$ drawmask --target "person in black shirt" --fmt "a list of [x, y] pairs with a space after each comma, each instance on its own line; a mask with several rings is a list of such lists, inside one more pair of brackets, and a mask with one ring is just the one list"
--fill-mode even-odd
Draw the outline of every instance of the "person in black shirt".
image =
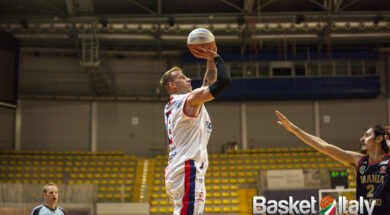
[[[277, 122], [308, 145], [329, 156], [345, 164], [348, 164], [356, 167], [357, 173], [357, 177], [356, 196], [358, 201], [362, 197], [370, 203], [375, 199], [375, 206], [372, 213], [374, 215], [390, 215], [390, 164], [389, 147], [387, 142], [388, 138], [388, 133], [384, 127], [379, 125], [371, 126], [363, 135], [360, 139], [361, 145], [361, 153], [345, 150], [342, 149], [334, 145], [329, 144], [323, 140], [302, 130], [289, 121], [285, 116], [278, 111], [275, 111], [279, 121]], [[364, 206], [364, 211], [358, 214], [369, 214]]]

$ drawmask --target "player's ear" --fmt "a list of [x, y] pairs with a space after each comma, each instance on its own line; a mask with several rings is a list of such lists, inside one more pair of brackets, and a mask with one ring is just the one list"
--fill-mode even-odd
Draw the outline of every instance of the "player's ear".
[[174, 82], [173, 81], [169, 81], [171, 82], [168, 82], [168, 87], [171, 89], [176, 88], [176, 86]]
[[375, 139], [378, 140], [379, 142], [383, 142], [382, 141], [384, 137], [381, 135], [380, 135]]

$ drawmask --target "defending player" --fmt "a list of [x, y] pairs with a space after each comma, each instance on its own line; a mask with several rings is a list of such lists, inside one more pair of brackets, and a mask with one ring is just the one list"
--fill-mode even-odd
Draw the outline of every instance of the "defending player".
[[174, 67], [165, 73], [160, 80], [160, 84], [170, 95], [170, 100], [165, 107], [164, 112], [166, 128], [168, 135], [169, 148], [170, 148], [168, 164], [165, 170], [165, 184], [167, 193], [173, 203], [175, 215], [199, 215], [203, 213], [206, 192], [204, 182], [204, 178], [208, 165], [207, 145], [212, 129], [211, 122], [204, 103], [212, 100], [218, 96], [221, 92], [229, 88], [231, 83], [230, 75], [221, 57], [216, 52], [206, 49], [200, 48], [193, 53], [196, 57], [208, 60], [207, 67], [202, 87], [192, 90], [191, 79], [185, 76], [179, 67]]
[[[356, 196], [358, 200], [361, 197], [370, 201], [374, 200], [376, 201], [374, 209], [372, 214], [377, 215], [385, 215], [390, 214], [390, 166], [389, 161], [390, 157], [387, 153], [390, 151], [386, 141], [388, 134], [385, 128], [379, 125], [371, 126], [360, 139], [362, 146], [362, 154], [356, 152], [344, 150], [334, 145], [329, 144], [323, 140], [300, 129], [289, 121], [285, 116], [276, 110], [276, 114], [279, 119], [278, 123], [295, 135], [305, 143], [323, 153], [343, 163], [353, 165], [357, 171], [357, 179]], [[366, 210], [363, 214], [368, 214]]]

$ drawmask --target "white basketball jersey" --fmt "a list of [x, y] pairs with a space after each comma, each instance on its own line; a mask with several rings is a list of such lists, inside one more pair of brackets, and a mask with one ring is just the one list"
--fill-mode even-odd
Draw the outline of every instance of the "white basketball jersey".
[[170, 150], [169, 154], [168, 163], [165, 174], [167, 176], [179, 168], [184, 167], [185, 161], [190, 160], [194, 160], [196, 165], [202, 169], [206, 170], [208, 166], [208, 161], [207, 146], [210, 135], [211, 135], [212, 127], [210, 119], [206, 109], [204, 105], [202, 105], [199, 115], [195, 117], [188, 116], [183, 112], [184, 105], [190, 93], [185, 94], [177, 94], [171, 95], [169, 103], [165, 107], [164, 111], [165, 117], [165, 121], [168, 137], [168, 141]]

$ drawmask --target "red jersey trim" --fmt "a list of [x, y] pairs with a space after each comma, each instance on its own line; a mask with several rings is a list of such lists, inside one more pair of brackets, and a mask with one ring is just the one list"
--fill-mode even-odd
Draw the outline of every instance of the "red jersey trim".
[[376, 164], [384, 160], [388, 155], [389, 154], [385, 154], [381, 159], [375, 162], [369, 162], [369, 166], [370, 165]]

